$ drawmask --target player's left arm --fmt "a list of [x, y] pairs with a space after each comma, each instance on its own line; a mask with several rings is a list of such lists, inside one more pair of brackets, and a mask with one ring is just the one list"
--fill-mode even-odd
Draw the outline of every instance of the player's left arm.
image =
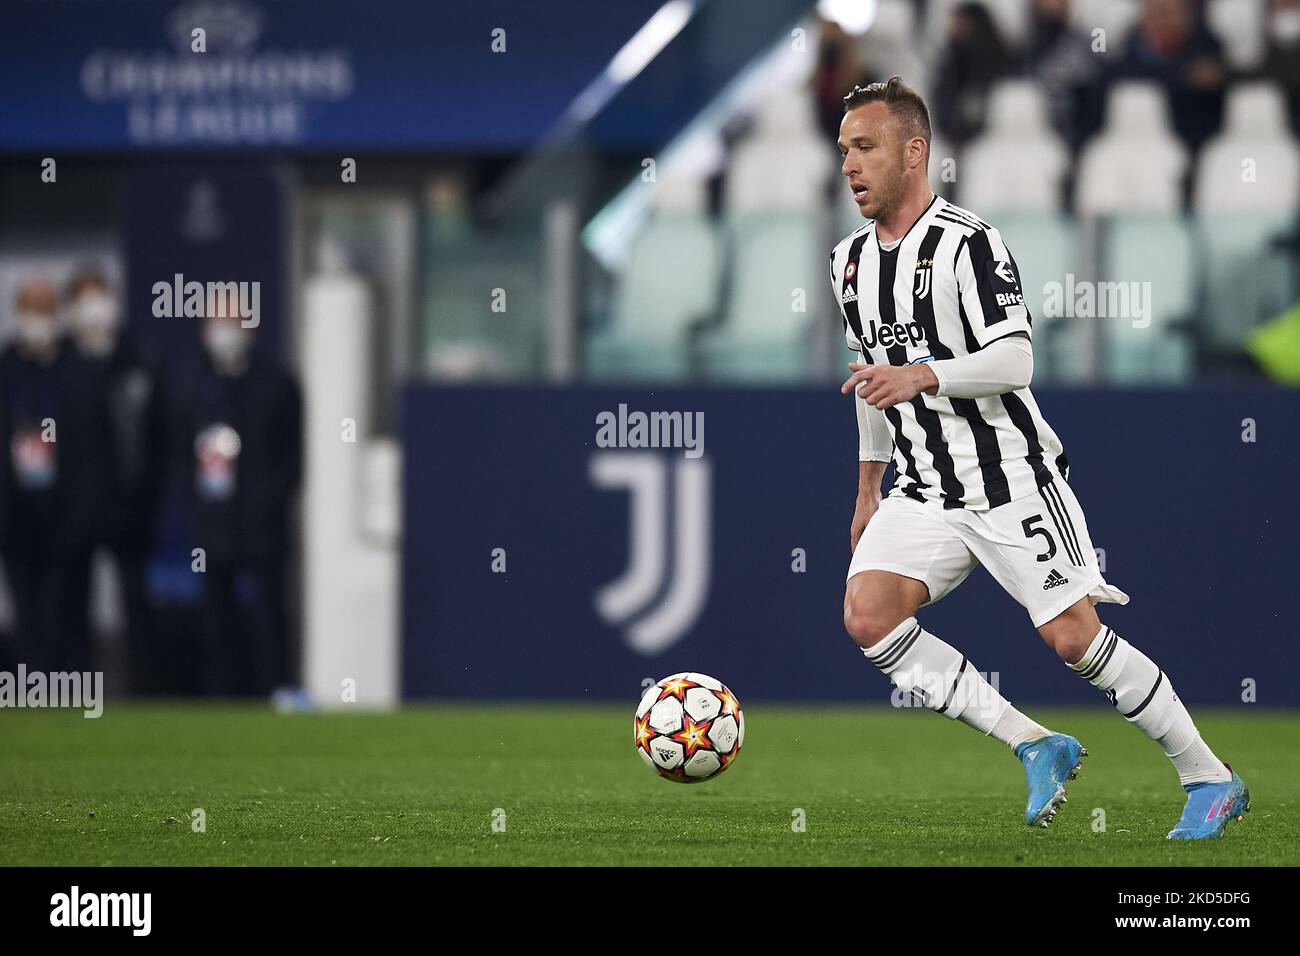
[[1002, 394], [1027, 386], [1032, 378], [1033, 364], [1032, 348], [1026, 334], [1016, 332], [992, 342], [980, 351], [959, 357], [905, 366], [879, 366], [857, 363], [850, 363], [852, 374], [841, 386], [846, 395], [852, 388], [871, 406], [882, 410], [910, 400], [921, 393], [958, 398], [978, 398]]

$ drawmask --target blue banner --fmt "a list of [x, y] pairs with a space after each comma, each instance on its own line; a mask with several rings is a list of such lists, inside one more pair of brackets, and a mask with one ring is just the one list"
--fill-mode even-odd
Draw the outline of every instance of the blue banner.
[[[602, 5], [563, 0], [534, 4], [502, 0], [357, 4], [333, 0], [203, 0], [90, 3], [61, 0], [11, 0], [0, 5], [0, 88], [5, 90], [5, 122], [0, 125], [0, 151], [58, 155], [57, 150], [329, 149], [353, 156], [357, 150], [511, 149], [536, 143], [660, 5], [660, 0], [632, 0]], [[196, 50], [195, 30], [202, 28], [202, 50]]]
[[[642, 680], [692, 669], [725, 681], [743, 699], [885, 701], [891, 688], [848, 639], [840, 621], [856, 480], [856, 431], [850, 399], [825, 389], [754, 390], [458, 389], [415, 385], [405, 393], [404, 688], [408, 698], [457, 697], [636, 699]], [[1260, 706], [1300, 706], [1300, 687], [1293, 678], [1300, 599], [1293, 548], [1300, 537], [1294, 478], [1300, 471], [1300, 400], [1287, 392], [1045, 392], [1035, 396], [1070, 454], [1072, 481], [1109, 580], [1133, 597], [1128, 607], [1100, 606], [1102, 620], [1160, 663], [1186, 701], [1199, 704], [1238, 704], [1251, 688]], [[1014, 701], [1097, 703], [1098, 694], [1066, 668], [1035, 632], [1024, 610], [979, 569], [956, 591], [919, 615], [926, 626], [960, 649]]]

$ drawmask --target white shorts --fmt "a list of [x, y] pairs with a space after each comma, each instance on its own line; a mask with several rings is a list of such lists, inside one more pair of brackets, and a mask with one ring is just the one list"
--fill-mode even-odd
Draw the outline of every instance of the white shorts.
[[1035, 493], [985, 511], [943, 508], [941, 503], [921, 502], [902, 496], [887, 496], [864, 530], [853, 555], [847, 577], [869, 570], [890, 571], [922, 582], [930, 590], [927, 605], [939, 600], [961, 583], [977, 563], [983, 565], [1000, 585], [1027, 610], [1035, 627], [1044, 625], [1086, 595], [1098, 602], [1128, 604], [1129, 596], [1103, 581], [1080, 505], [1066, 482], [1057, 478]]

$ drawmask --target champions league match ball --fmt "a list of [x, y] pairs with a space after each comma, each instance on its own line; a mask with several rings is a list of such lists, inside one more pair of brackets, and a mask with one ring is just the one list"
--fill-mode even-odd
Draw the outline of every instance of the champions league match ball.
[[685, 672], [668, 677], [647, 688], [636, 711], [634, 737], [636, 749], [645, 762], [663, 777], [680, 783], [696, 783], [718, 776], [736, 759], [744, 740], [744, 718], [737, 698], [724, 684], [701, 673]]

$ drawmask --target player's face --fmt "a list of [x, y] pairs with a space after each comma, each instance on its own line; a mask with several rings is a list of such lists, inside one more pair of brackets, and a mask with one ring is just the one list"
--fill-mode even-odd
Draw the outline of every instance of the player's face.
[[898, 123], [884, 103], [874, 102], [846, 112], [841, 122], [838, 144], [843, 160], [841, 170], [848, 180], [850, 189], [862, 215], [867, 218], [886, 218], [901, 202], [904, 194], [905, 146]]

